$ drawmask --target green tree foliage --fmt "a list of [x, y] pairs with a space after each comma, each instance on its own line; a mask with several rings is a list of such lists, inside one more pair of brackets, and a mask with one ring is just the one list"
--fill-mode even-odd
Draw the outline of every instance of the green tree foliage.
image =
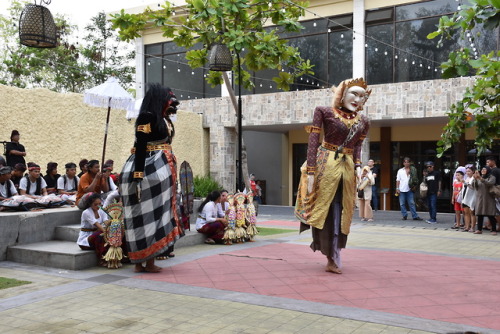
[[134, 52], [124, 51], [119, 47], [125, 43], [120, 41], [117, 35], [111, 28], [111, 23], [107, 21], [104, 13], [100, 13], [91, 19], [91, 23], [85, 29], [85, 36], [81, 44], [76, 41], [77, 27], [73, 25], [63, 16], [53, 14], [57, 30], [58, 40], [56, 48], [42, 49], [29, 47], [19, 44], [18, 21], [24, 6], [31, 2], [12, 0], [9, 9], [9, 15], [4, 16], [0, 15], [0, 44], [4, 44], [0, 51], [0, 83], [25, 88], [43, 87], [60, 92], [82, 92], [86, 89], [102, 83], [111, 75], [116, 75], [124, 84], [131, 83], [134, 68], [126, 65], [134, 56]]
[[[303, 7], [308, 6], [307, 2], [279, 0], [187, 0], [184, 8], [175, 8], [167, 1], [159, 8], [152, 9], [148, 8], [141, 14], [128, 14], [123, 10], [112, 17], [113, 28], [118, 29], [121, 38], [128, 41], [141, 36], [143, 30], [157, 27], [163, 32], [163, 36], [170, 39], [178, 45], [187, 49], [186, 59], [192, 68], [202, 67], [206, 64], [210, 47], [215, 43], [226, 44], [233, 53], [235, 74], [237, 63], [236, 58], [239, 54], [242, 58], [241, 78], [236, 76], [236, 82], [251, 90], [253, 85], [248, 70], [255, 71], [266, 69], [283, 69], [274, 80], [280, 89], [287, 90], [298, 76], [313, 73], [310, 62], [301, 58], [298, 49], [287, 45], [287, 41], [279, 38], [279, 32], [298, 32], [302, 27], [298, 20], [304, 13]], [[206, 80], [213, 86], [222, 84], [222, 76], [220, 72], [210, 72]], [[199, 42], [203, 47], [194, 46]]]
[[440, 19], [438, 30], [428, 35], [429, 39], [440, 37], [437, 45], [442, 45], [444, 41], [458, 35], [464, 41], [466, 46], [450, 53], [448, 61], [441, 65], [444, 79], [473, 74], [475, 78], [474, 84], [467, 88], [463, 98], [450, 106], [450, 110], [447, 113], [449, 120], [438, 144], [438, 156], [440, 156], [455, 143], [459, 142], [462, 134], [466, 128], [475, 127], [476, 131], [475, 145], [479, 154], [490, 148], [494, 139], [500, 138], [500, 112], [498, 106], [500, 102], [500, 51], [496, 50], [486, 54], [479, 54], [474, 46], [475, 39], [479, 37], [480, 32], [474, 32], [474, 27], [481, 26], [486, 30], [498, 30], [500, 22], [500, 0], [471, 0], [469, 5], [464, 5], [452, 18], [445, 16]]

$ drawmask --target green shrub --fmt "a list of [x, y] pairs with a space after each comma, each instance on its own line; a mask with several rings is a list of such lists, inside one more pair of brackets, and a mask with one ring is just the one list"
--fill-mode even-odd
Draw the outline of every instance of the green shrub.
[[216, 181], [209, 176], [195, 176], [193, 180], [194, 186], [194, 197], [197, 198], [202, 198], [206, 197], [209, 193], [215, 190], [222, 190], [222, 186]]

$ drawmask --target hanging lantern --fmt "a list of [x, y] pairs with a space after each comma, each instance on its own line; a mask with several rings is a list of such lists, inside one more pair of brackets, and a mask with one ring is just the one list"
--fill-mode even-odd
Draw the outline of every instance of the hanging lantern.
[[35, 4], [26, 5], [20, 17], [19, 24], [19, 36], [21, 44], [31, 47], [42, 48], [51, 48], [56, 47], [57, 40], [56, 35], [57, 30], [51, 13], [46, 7]]
[[212, 71], [232, 71], [233, 62], [231, 54], [227, 46], [223, 44], [214, 44], [211, 49], [209, 59], [209, 69]]

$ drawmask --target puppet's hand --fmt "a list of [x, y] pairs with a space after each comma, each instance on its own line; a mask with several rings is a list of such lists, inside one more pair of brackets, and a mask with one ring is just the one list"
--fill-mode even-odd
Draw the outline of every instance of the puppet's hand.
[[314, 181], [314, 175], [308, 175], [307, 178], [308, 181], [307, 190], [308, 193], [312, 193], [313, 189]]

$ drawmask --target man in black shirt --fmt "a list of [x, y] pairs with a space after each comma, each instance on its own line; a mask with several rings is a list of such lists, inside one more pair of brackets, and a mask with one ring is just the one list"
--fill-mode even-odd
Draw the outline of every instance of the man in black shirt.
[[11, 142], [6, 144], [6, 155], [7, 165], [13, 168], [17, 163], [26, 164], [24, 157], [26, 156], [26, 152], [24, 146], [19, 143], [20, 134], [17, 130], [13, 130], [10, 138]]
[[430, 218], [426, 223], [432, 224], [436, 224], [437, 222], [436, 218], [437, 214], [437, 198], [441, 193], [441, 177], [439, 172], [434, 170], [434, 163], [431, 161], [427, 161], [425, 165], [426, 169], [423, 173], [425, 181], [428, 187], [427, 198], [428, 206], [429, 210]]

